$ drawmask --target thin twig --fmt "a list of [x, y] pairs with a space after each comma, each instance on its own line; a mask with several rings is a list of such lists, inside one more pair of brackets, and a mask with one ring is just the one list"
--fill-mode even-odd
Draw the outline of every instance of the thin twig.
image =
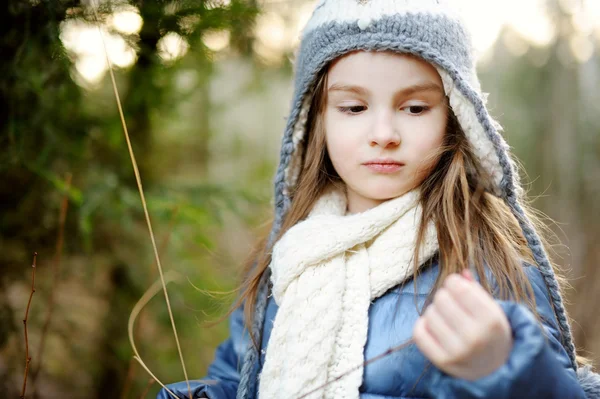
[[133, 358], [131, 358], [129, 363], [125, 381], [123, 385], [123, 388], [121, 392], [120, 398], [122, 399], [126, 399], [129, 393], [130, 388], [134, 379], [135, 370], [134, 368], [135, 362]]
[[[136, 373], [135, 364], [133, 357], [129, 363], [125, 381], [123, 387], [120, 398], [125, 399], [129, 396], [129, 392]], [[171, 215], [167, 232], [163, 238], [160, 247], [159, 254], [164, 254], [171, 237], [171, 234], [174, 228], [174, 224], [179, 210], [179, 206], [175, 206]], [[138, 337], [145, 319], [141, 319], [139, 323], [135, 325], [134, 333], [134, 337]], [[151, 269], [151, 277], [153, 282], [156, 278], [156, 274], [155, 270], [156, 266], [156, 259]]]
[[53, 272], [52, 283], [50, 289], [48, 304], [48, 308], [43, 326], [40, 335], [40, 342], [37, 354], [37, 367], [33, 370], [31, 378], [32, 382], [32, 388], [35, 390], [37, 378], [42, 366], [42, 360], [45, 346], [46, 338], [52, 317], [55, 303], [55, 294], [57, 287], [60, 274], [60, 265], [64, 241], [64, 234], [66, 217], [69, 203], [69, 197], [68, 192], [71, 186], [72, 174], [68, 173], [65, 180], [65, 193], [62, 199], [59, 217], [59, 226], [58, 235], [53, 263]]
[[141, 395], [140, 394], [140, 399], [144, 399], [147, 395], [149, 391], [149, 390], [155, 381], [153, 378], [150, 378], [148, 381], [147, 385], [145, 389]]
[[24, 327], [24, 333], [26, 350], [25, 359], [25, 368], [23, 385], [21, 394], [20, 398], [22, 399], [25, 397], [27, 380], [30, 362], [31, 358], [29, 355], [29, 348], [28, 335], [27, 324], [28, 316], [33, 295], [35, 292], [35, 274], [36, 266], [37, 252], [34, 253], [32, 268], [32, 284], [31, 291], [25, 314], [25, 318], [23, 319]]
[[374, 357], [369, 359], [362, 363], [349, 369], [335, 378], [319, 386], [297, 398], [298, 399], [303, 399], [314, 393], [343, 378], [355, 371], [365, 367], [367, 365], [390, 355], [395, 352], [400, 351], [414, 342], [413, 339], [409, 339], [409, 340], [397, 346], [388, 349], [384, 352]]
[[[176, 218], [179, 212], [179, 204], [173, 208], [166, 233], [160, 245], [159, 254], [163, 254], [165, 253], [173, 231], [175, 226]], [[156, 258], [151, 268], [151, 281], [154, 281], [156, 277]]]
[[[176, 275], [173, 271], [165, 273], [164, 278], [155, 282], [143, 295], [134, 306], [130, 314], [128, 322], [128, 334], [131, 346], [135, 355], [133, 358], [147, 371], [149, 375], [159, 383], [173, 398], [178, 399], [178, 397], [161, 382], [149, 369], [142, 360], [136, 347], [133, 333], [136, 319], [144, 307], [151, 299], [155, 295], [159, 292], [162, 284], [168, 283], [176, 279]], [[192, 398], [191, 391], [190, 393], [190, 399]]]
[[181, 348], [167, 289], [160, 260], [151, 222], [146, 202], [139, 170], [132, 146], [124, 116], [114, 74], [112, 63], [108, 55], [106, 44], [99, 21], [98, 15], [96, 10], [97, 6], [92, 0], [92, 8], [93, 12], [104, 49], [104, 53], [108, 68], [120, 118], [129, 153], [137, 184], [152, 245], [161, 282], [169, 316], [176, 344], [186, 383], [188, 388], [189, 398], [192, 398], [191, 388]]

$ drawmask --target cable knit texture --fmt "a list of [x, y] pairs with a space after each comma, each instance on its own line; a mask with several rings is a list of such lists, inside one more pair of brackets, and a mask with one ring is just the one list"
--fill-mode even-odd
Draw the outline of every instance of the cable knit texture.
[[[259, 397], [263, 399], [295, 398], [316, 388], [340, 375], [350, 367], [362, 364], [367, 336], [368, 312], [370, 302], [412, 275], [416, 235], [421, 216], [417, 191], [412, 191], [364, 212], [346, 216], [346, 194], [340, 190], [330, 189], [316, 203], [308, 218], [289, 229], [274, 247], [271, 266], [274, 299], [279, 306], [266, 353], [266, 361], [260, 376]], [[350, 375], [309, 396], [311, 398], [358, 399], [364, 370], [361, 366]], [[435, 228], [429, 225], [418, 260], [428, 260], [438, 249]]]

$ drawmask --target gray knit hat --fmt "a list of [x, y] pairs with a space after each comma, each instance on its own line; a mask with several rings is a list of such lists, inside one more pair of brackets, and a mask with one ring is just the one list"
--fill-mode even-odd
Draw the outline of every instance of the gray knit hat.
[[[451, 0], [320, 0], [303, 32], [296, 63], [295, 90], [290, 114], [283, 139], [279, 166], [275, 178], [275, 217], [269, 241], [269, 246], [278, 233], [291, 201], [289, 195], [298, 178], [305, 141], [307, 119], [316, 80], [322, 70], [333, 60], [347, 53], [358, 50], [389, 51], [415, 55], [432, 64], [441, 76], [450, 105], [476, 156], [491, 178], [494, 186], [489, 189], [505, 201], [517, 219], [551, 295], [564, 346], [589, 398], [600, 398], [600, 378], [587, 368], [578, 370], [575, 349], [568, 320], [555, 276], [539, 237], [523, 210], [520, 201], [522, 191], [515, 166], [511, 160], [507, 144], [500, 134], [500, 125], [492, 119], [488, 113], [475, 68], [475, 62], [470, 36], [458, 12], [451, 4]], [[249, 345], [243, 364], [237, 398], [255, 398], [259, 355], [253, 345]], [[251, 332], [257, 337], [261, 336], [267, 302], [269, 273], [268, 268], [262, 277], [256, 305], [255, 322]]]

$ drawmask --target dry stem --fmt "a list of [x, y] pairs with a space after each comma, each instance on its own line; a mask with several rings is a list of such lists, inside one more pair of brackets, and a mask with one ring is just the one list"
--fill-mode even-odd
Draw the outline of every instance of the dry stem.
[[395, 347], [390, 348], [384, 352], [374, 357], [369, 359], [362, 363], [349, 369], [335, 378], [298, 397], [297, 399], [303, 399], [314, 393], [339, 380], [345, 377], [358, 369], [363, 368], [367, 365], [388, 356], [393, 353], [401, 350], [413, 343], [413, 339], [411, 339]]
[[25, 368], [23, 385], [21, 394], [20, 398], [23, 399], [25, 396], [26, 389], [27, 379], [31, 358], [29, 355], [29, 348], [28, 335], [27, 324], [28, 316], [33, 295], [35, 292], [35, 274], [36, 264], [37, 252], [34, 253], [32, 268], [32, 284], [31, 291], [25, 314], [25, 318], [23, 319], [24, 327], [24, 333], [26, 350], [25, 359]]
[[[108, 51], [100, 25], [98, 15], [96, 10], [97, 4], [92, 0], [92, 10], [96, 21], [103, 46], [105, 56], [119, 114], [122, 123], [123, 131], [126, 141], [142, 205], [155, 257], [157, 268], [159, 272], [165, 300], [178, 352], [190, 398], [192, 397], [191, 390], [180, 343], [177, 331], [166, 285], [156, 243], [143, 188], [141, 178], [125, 120], [112, 63], [108, 55]], [[148, 368], [148, 372], [154, 377]]]
[[154, 384], [155, 380], [152, 378], [151, 377], [148, 381], [147, 385], [145, 389], [142, 394], [141, 393], [140, 399], [144, 399], [147, 395], [152, 385]]
[[[121, 394], [121, 399], [126, 399], [128, 396], [130, 388], [135, 377], [136, 372], [134, 359], [132, 358], [129, 363], [125, 381], [123, 387]], [[176, 206], [173, 211], [170, 218], [169, 227], [167, 230], [167, 234], [163, 237], [160, 247], [159, 254], [164, 254], [166, 250], [168, 244], [170, 240], [171, 234], [174, 228], [174, 224], [176, 216], [180, 207]], [[134, 332], [134, 337], [139, 336], [139, 332], [143, 323], [144, 319], [141, 319], [139, 323], [135, 325]], [[156, 273], [155, 271], [156, 265], [156, 260], [154, 260], [154, 263], [151, 269], [151, 277], [153, 281], [156, 277]]]
[[37, 354], [38, 361], [37, 366], [32, 373], [32, 386], [35, 391], [36, 380], [42, 366], [42, 358], [47, 334], [53, 313], [55, 301], [55, 294], [60, 274], [60, 264], [64, 240], [64, 233], [66, 217], [69, 202], [68, 199], [68, 191], [71, 186], [72, 175], [69, 172], [66, 177], [66, 189], [67, 191], [63, 197], [60, 210], [59, 219], [59, 228], [54, 259], [53, 262], [53, 273], [52, 284], [50, 288], [50, 293], [47, 312], [43, 326], [40, 335], [40, 343]]

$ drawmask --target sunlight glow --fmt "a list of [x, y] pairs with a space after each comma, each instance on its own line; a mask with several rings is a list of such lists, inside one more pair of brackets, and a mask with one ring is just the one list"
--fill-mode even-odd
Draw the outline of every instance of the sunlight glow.
[[82, 56], [78, 58], [75, 62], [75, 66], [77, 71], [82, 78], [88, 83], [92, 85], [98, 84], [103, 78], [107, 70], [107, 65], [106, 60], [104, 56], [90, 55], [88, 56]]
[[138, 9], [134, 7], [129, 7], [120, 11], [116, 12], [109, 18], [109, 22], [113, 28], [122, 33], [130, 35], [139, 33], [141, 29], [143, 22], [142, 18], [139, 14]]
[[509, 51], [514, 55], [518, 57], [526, 54], [529, 48], [529, 43], [522, 36], [517, 33], [513, 31], [508, 31], [502, 38], [504, 44]]
[[577, 34], [572, 37], [571, 38], [569, 43], [571, 51], [574, 55], [575, 59], [581, 63], [588, 61], [594, 53], [594, 45], [589, 36], [582, 34]]
[[296, 22], [292, 28], [292, 40], [291, 44], [292, 48], [296, 48], [300, 44], [300, 40], [301, 34], [303, 28], [309, 20], [312, 14], [313, 10], [315, 6], [311, 1], [302, 5], [297, 12]]
[[[78, 73], [84, 80], [93, 85], [99, 83], [105, 75], [108, 67], [105, 59], [103, 43], [99, 32], [97, 26], [80, 20], [67, 20], [61, 24], [60, 31], [60, 37], [66, 49], [70, 51], [74, 56], [75, 60], [75, 67]], [[124, 68], [131, 66], [136, 61], [136, 53], [125, 41], [121, 36], [109, 32], [106, 28], [102, 28], [102, 32], [110, 61], [116, 66]]]
[[[544, 0], [453, 0], [461, 10], [465, 21], [472, 33], [473, 42], [478, 58], [484, 59], [505, 26], [517, 33], [504, 36], [504, 43], [510, 52], [520, 57], [532, 47], [541, 48], [552, 44], [556, 37], [556, 29], [544, 9]], [[316, 1], [300, 1], [288, 4], [281, 0], [260, 0], [265, 9], [256, 20], [254, 50], [267, 63], [278, 64], [283, 61], [282, 55], [297, 49], [302, 29], [312, 14]], [[66, 20], [61, 26], [61, 38], [65, 46], [74, 56], [76, 70], [82, 78], [91, 83], [98, 83], [106, 72], [107, 65], [103, 58], [102, 43], [96, 27], [78, 20]], [[571, 15], [575, 31], [567, 49], [578, 62], [585, 62], [594, 54], [595, 42], [600, 42], [600, 0], [558, 0], [562, 9]], [[141, 29], [143, 22], [137, 8], [123, 4], [107, 21], [107, 26], [126, 35], [137, 35]], [[124, 68], [131, 66], [136, 60], [135, 51], [118, 35], [109, 33], [109, 29], [103, 28], [110, 60], [117, 66]], [[171, 31], [159, 41], [159, 55], [166, 62], [171, 62], [185, 56], [189, 49], [189, 43], [182, 37]], [[203, 34], [203, 43], [214, 52], [222, 51], [229, 45], [230, 33], [225, 31], [208, 31]], [[231, 0], [213, 0], [207, 3], [208, 8], [227, 6]]]
[[517, 32], [533, 45], [541, 47], [546, 46], [551, 44], [555, 38], [557, 32], [543, 6], [543, 0], [531, 0], [525, 1], [514, 0], [514, 7], [507, 7], [507, 9], [518, 9], [519, 13], [506, 12], [506, 24], [512, 27]]
[[203, 33], [202, 40], [205, 45], [211, 50], [216, 52], [220, 51], [224, 49], [229, 45], [230, 39], [230, 32], [223, 30], [219, 30], [217, 31], [208, 31]]
[[455, 0], [460, 5], [465, 21], [472, 33], [474, 46], [480, 54], [487, 52], [495, 42], [503, 27], [510, 27], [518, 33], [530, 44], [536, 46], [547, 46], [553, 41], [556, 33], [551, 21], [544, 10], [543, 0], [504, 0], [493, 1]]
[[254, 44], [254, 49], [265, 61], [275, 63], [280, 59], [284, 51], [288, 50], [292, 41], [290, 36], [292, 32], [288, 28], [280, 15], [274, 12], [265, 12], [257, 18], [255, 33], [257, 41]]
[[171, 62], [176, 60], [182, 57], [186, 54], [189, 49], [189, 45], [185, 39], [178, 34], [174, 32], [170, 32], [163, 36], [160, 40], [157, 45], [159, 51], [159, 55], [164, 61]]
[[205, 6], [208, 10], [220, 7], [228, 6], [231, 2], [230, 0], [213, 0], [211, 1], [207, 1], [205, 5]]

